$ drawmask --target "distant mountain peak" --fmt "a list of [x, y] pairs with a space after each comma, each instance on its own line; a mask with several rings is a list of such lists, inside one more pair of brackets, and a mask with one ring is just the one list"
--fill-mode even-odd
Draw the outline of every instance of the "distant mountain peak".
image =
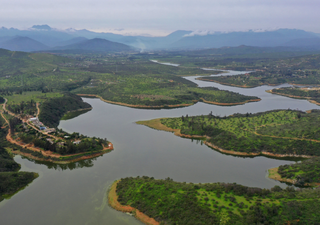
[[49, 30], [53, 29], [49, 26], [45, 24], [46, 25], [33, 25], [32, 27], [33, 29], [44, 30]]

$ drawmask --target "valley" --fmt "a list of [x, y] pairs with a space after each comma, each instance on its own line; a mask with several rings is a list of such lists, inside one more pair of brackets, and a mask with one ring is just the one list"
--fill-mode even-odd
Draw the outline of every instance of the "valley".
[[[23, 55], [16, 61], [11, 62], [19, 68], [8, 77], [2, 76], [1, 96], [8, 100], [6, 108], [11, 112], [23, 116], [30, 115], [37, 116], [43, 124], [56, 129], [59, 133], [53, 134], [59, 139], [69, 135], [71, 141], [91, 142], [108, 139], [114, 146], [114, 151], [104, 155], [93, 155], [97, 149], [90, 151], [93, 157], [76, 160], [53, 162], [44, 158], [24, 157], [17, 155], [13, 158], [21, 165], [23, 171], [36, 171], [41, 175], [24, 190], [0, 203], [0, 217], [7, 223], [21, 223], [23, 219], [28, 224], [39, 224], [46, 220], [48, 224], [57, 224], [68, 218], [71, 224], [85, 221], [97, 224], [107, 221], [116, 224], [142, 224], [130, 215], [120, 213], [108, 206], [108, 190], [115, 180], [130, 181], [132, 185], [137, 182], [148, 187], [163, 182], [169, 185], [168, 193], [189, 194], [198, 198], [192, 204], [207, 213], [212, 220], [223, 219], [231, 223], [236, 220], [242, 221], [257, 221], [257, 208], [261, 202], [265, 209], [275, 209], [275, 215], [263, 214], [265, 218], [273, 220], [279, 216], [288, 220], [296, 220], [287, 213], [291, 206], [305, 207], [304, 202], [315, 209], [318, 202], [311, 199], [318, 193], [307, 190], [303, 192], [295, 191], [287, 184], [266, 177], [268, 169], [279, 167], [282, 178], [296, 180], [295, 167], [289, 166], [296, 161], [306, 162], [303, 157], [317, 156], [318, 137], [316, 123], [320, 107], [305, 100], [290, 98], [265, 92], [274, 87], [266, 86], [258, 86], [254, 88], [241, 88], [197, 79], [200, 75], [206, 78], [230, 76], [234, 77], [249, 72], [200, 69], [185, 58], [174, 61], [165, 60], [168, 56], [162, 57], [148, 56], [144, 54], [130, 55], [100, 55], [70, 56], [65, 57], [37, 53], [29, 55]], [[130, 183], [124, 183], [119, 195], [121, 204], [129, 204], [158, 221], [163, 219], [157, 214], [149, 214], [152, 198], [140, 210], [134, 200], [127, 198], [126, 189]], [[161, 129], [178, 132], [188, 138], [179, 138], [169, 133], [136, 124], [137, 121], [154, 120], [158, 118], [167, 118], [157, 121]], [[34, 138], [18, 123], [15, 127], [16, 136], [26, 141]], [[258, 192], [250, 197], [243, 193], [234, 193], [229, 187], [249, 190], [253, 189]], [[299, 182], [314, 183], [318, 172], [303, 176]], [[8, 216], [13, 209], [22, 211], [22, 216], [13, 218]], [[10, 147], [13, 152], [21, 154], [25, 149], [15, 145]], [[34, 210], [40, 213], [51, 212], [43, 217], [32, 217]], [[219, 148], [234, 152], [221, 152], [217, 149], [206, 146], [209, 142]], [[170, 62], [181, 66], [162, 65], [149, 60], [164, 62]], [[3, 52], [6, 61], [17, 53]], [[63, 190], [63, 196], [49, 195], [56, 190]], [[273, 88], [292, 87], [287, 84], [280, 84]], [[71, 157], [66, 150], [60, 157]], [[80, 211], [82, 216], [70, 218], [70, 213], [79, 215]], [[65, 205], [63, 211], [56, 209], [60, 205]], [[222, 197], [218, 198], [216, 192], [219, 188]], [[36, 201], [32, 206], [26, 207], [30, 201]], [[154, 194], [146, 189], [145, 196]], [[177, 204], [183, 204], [177, 194]], [[144, 197], [139, 196], [141, 206]], [[314, 171], [318, 171], [316, 160], [315, 164]], [[211, 126], [215, 129], [203, 129]], [[260, 191], [267, 195], [260, 196]], [[235, 182], [239, 185], [230, 185]]]

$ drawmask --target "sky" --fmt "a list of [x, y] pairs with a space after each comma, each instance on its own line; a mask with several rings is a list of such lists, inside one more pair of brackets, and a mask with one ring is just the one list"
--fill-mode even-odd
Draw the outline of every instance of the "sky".
[[1, 0], [0, 13], [0, 27], [25, 29], [29, 28], [33, 25], [47, 24], [52, 27], [60, 29], [72, 28], [79, 29], [86, 29], [98, 32], [108, 32], [119, 33], [127, 35], [140, 35], [163, 36], [176, 30], [207, 31], [241, 31], [253, 29], [270, 30], [281, 28], [303, 29], [303, 30], [320, 33], [320, 0], [44, 0]]

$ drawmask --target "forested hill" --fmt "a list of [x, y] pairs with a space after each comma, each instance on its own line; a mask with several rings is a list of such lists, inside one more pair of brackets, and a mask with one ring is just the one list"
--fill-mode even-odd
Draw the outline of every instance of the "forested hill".
[[174, 182], [172, 179], [158, 180], [144, 176], [135, 178], [130, 177], [121, 179], [117, 185], [116, 190], [118, 196], [118, 200], [121, 205], [129, 205], [137, 209], [162, 224], [195, 224], [199, 225], [216, 224], [223, 224], [227, 225], [244, 224], [317, 224], [320, 219], [319, 189], [313, 190], [299, 190], [289, 187], [283, 190], [278, 185], [271, 189], [271, 190], [244, 186], [236, 184], [216, 183], [197, 184], [182, 182]]
[[54, 48], [55, 51], [62, 50], [68, 50], [69, 53], [79, 53], [84, 52], [82, 53], [91, 52], [116, 52], [127, 51], [131, 51], [134, 49], [133, 48], [127, 45], [115, 42], [114, 42], [99, 38], [95, 38], [95, 39], [86, 40], [82, 42], [78, 43]]
[[53, 98], [49, 99], [42, 104], [41, 103], [40, 109], [39, 120], [43, 122], [46, 126], [53, 127], [57, 127], [59, 124], [59, 122], [63, 115], [69, 111], [72, 111], [82, 109], [86, 109], [91, 108], [91, 105], [85, 102], [78, 96], [74, 94], [70, 93], [65, 93], [63, 97]]
[[319, 147], [320, 149], [320, 130], [318, 125], [320, 110], [313, 110], [309, 113], [293, 110], [276, 110], [254, 114], [237, 114], [227, 117], [214, 116], [211, 112], [208, 116], [183, 116], [179, 118], [165, 118], [160, 120], [163, 125], [173, 129], [179, 129], [182, 135], [194, 135], [207, 137], [207, 143], [214, 148], [218, 147], [223, 149], [232, 151], [236, 154], [264, 154], [277, 156], [279, 154], [289, 156], [320, 156]]

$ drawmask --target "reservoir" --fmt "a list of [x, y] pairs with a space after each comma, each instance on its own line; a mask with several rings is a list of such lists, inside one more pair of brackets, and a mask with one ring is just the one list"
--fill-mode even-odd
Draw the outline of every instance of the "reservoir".
[[[201, 144], [201, 141], [182, 138], [167, 132], [155, 130], [135, 123], [140, 120], [146, 120], [163, 117], [179, 117], [183, 115], [208, 115], [211, 111], [215, 115], [226, 116], [236, 113], [253, 113], [276, 109], [297, 109], [301, 110], [320, 109], [320, 107], [305, 100], [299, 100], [271, 94], [264, 91], [275, 87], [265, 86], [247, 89], [222, 85], [215, 83], [195, 80], [196, 77], [185, 77], [202, 87], [211, 86], [244, 94], [261, 97], [262, 101], [235, 106], [219, 106], [207, 104], [200, 102], [192, 106], [183, 108], [154, 110], [146, 109], [138, 109], [105, 103], [99, 99], [84, 98], [84, 100], [93, 106], [92, 110], [75, 118], [60, 122], [59, 127], [69, 132], [78, 132], [90, 136], [106, 138], [114, 144], [114, 151], [93, 159], [65, 165], [59, 165], [48, 163], [34, 162], [16, 155], [15, 160], [22, 165], [22, 171], [32, 171], [40, 173], [40, 177], [10, 199], [0, 202], [0, 212], [1, 224], [22, 224], [26, 225], [87, 224], [106, 224], [113, 225], [142, 224], [131, 216], [117, 211], [107, 205], [107, 190], [114, 180], [132, 176], [148, 176], [160, 179], [169, 177], [176, 181], [199, 183], [224, 182], [235, 183], [253, 187], [270, 188], [276, 185], [286, 188], [286, 184], [266, 178], [267, 169], [294, 162], [289, 160], [269, 158], [262, 156], [252, 158], [235, 156], [223, 154]], [[232, 75], [240, 72], [230, 71]], [[280, 87], [290, 86], [286, 84]]]

